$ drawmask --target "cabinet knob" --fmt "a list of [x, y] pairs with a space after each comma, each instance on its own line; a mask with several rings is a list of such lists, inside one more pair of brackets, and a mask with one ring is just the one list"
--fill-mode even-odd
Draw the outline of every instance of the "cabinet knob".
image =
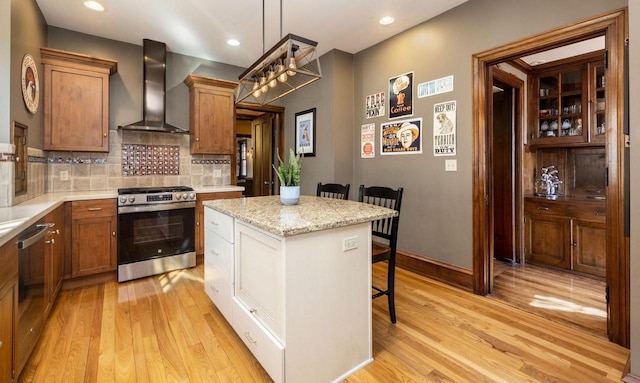
[[196, 142], [199, 142], [199, 137], [196, 137]]
[[550, 209], [547, 207], [537, 207], [537, 210], [547, 211]]
[[0, 341], [0, 348], [2, 348], [3, 343], [4, 342]]
[[100, 211], [103, 209], [100, 207], [91, 207], [93, 208], [89, 208], [86, 210], [91, 211]]
[[572, 242], [571, 245], [573, 247], [577, 247], [577, 242]]
[[219, 253], [215, 252], [217, 251], [211, 250], [210, 253], [215, 256], [219, 256]]
[[250, 333], [249, 332], [245, 332], [244, 337], [245, 335], [245, 337], [250, 343], [255, 344], [258, 342], [252, 338]]
[[55, 244], [55, 239], [52, 238], [51, 240], [47, 240], [46, 239], [45, 244], [53, 244], [51, 245]]
[[199, 221], [196, 221], [196, 226], [200, 226], [200, 225]]
[[103, 133], [103, 137], [107, 137], [107, 133]]
[[115, 237], [116, 237], [116, 232], [114, 232], [116, 231], [112, 232], [112, 236]]
[[217, 294], [219, 293], [219, 290], [214, 286], [216, 285], [210, 285], [211, 290]]
[[256, 308], [252, 308], [248, 311], [252, 314], [256, 314], [258, 310]]

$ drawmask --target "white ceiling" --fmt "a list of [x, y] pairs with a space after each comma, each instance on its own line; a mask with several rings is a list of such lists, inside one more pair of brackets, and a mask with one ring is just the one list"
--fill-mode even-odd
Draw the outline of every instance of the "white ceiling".
[[[262, 22], [263, 0], [128, 0], [99, 0], [105, 8], [105, 12], [95, 12], [83, 6], [83, 0], [36, 0], [48, 25], [138, 45], [146, 38], [166, 43], [168, 51], [181, 54], [244, 67], [249, 66], [280, 40], [280, 4], [282, 4], [282, 35], [292, 33], [318, 42], [318, 53], [321, 55], [335, 48], [350, 53], [356, 53], [438, 15], [467, 1], [463, 0], [403, 0], [399, 1], [377, 0], [264, 0], [265, 23], [264, 28]], [[378, 19], [389, 14], [395, 18], [394, 24], [384, 26], [379, 24]], [[242, 45], [235, 47], [230, 46], [225, 42], [231, 38], [237, 39]], [[265, 41], [263, 50], [263, 34]]]
[[603, 36], [598, 37], [571, 44], [523, 57], [521, 59], [530, 65], [534, 66], [584, 54], [605, 49], [605, 37]]

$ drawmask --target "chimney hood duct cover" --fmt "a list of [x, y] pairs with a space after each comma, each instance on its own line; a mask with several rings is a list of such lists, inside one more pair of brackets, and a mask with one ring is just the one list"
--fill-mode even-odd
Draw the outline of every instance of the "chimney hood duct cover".
[[166, 44], [148, 39], [143, 39], [143, 73], [144, 77], [143, 88], [143, 120], [127, 125], [117, 127], [124, 130], [148, 131], [174, 133], [189, 133], [189, 131], [169, 124], [165, 121], [166, 113]]

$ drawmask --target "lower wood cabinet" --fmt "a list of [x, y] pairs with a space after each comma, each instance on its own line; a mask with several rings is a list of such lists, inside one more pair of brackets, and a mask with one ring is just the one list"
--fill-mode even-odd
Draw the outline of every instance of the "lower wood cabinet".
[[72, 201], [72, 249], [71, 253], [72, 261], [72, 277], [89, 275], [116, 270], [117, 264], [117, 242], [116, 238], [117, 228], [117, 208], [115, 199]]
[[549, 201], [537, 198], [525, 199], [525, 262], [535, 264], [557, 267], [603, 277], [606, 277], [606, 211], [603, 203], [567, 203], [563, 201]]
[[64, 240], [64, 205], [61, 205], [46, 216], [44, 222], [52, 224], [45, 238], [45, 315], [48, 315], [62, 286], [64, 274], [64, 259], [65, 255]]
[[15, 333], [17, 325], [18, 305], [18, 249], [16, 244], [17, 239], [13, 238], [0, 248], [0, 383], [6, 383], [18, 380], [15, 371], [16, 365], [17, 347]]
[[238, 198], [242, 197], [242, 191], [231, 191], [229, 192], [197, 193], [196, 200], [196, 211], [195, 213], [196, 221], [195, 225], [196, 231], [195, 241], [196, 255], [202, 255], [204, 252], [204, 207], [202, 203], [210, 200], [221, 199]]

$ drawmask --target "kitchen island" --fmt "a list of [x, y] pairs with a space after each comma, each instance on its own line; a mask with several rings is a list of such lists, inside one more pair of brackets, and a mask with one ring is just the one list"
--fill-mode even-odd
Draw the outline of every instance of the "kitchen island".
[[302, 196], [298, 205], [282, 206], [277, 196], [209, 201], [205, 203], [205, 289], [214, 303], [275, 382], [334, 382], [341, 381], [372, 361], [371, 274], [371, 221], [396, 216], [394, 210], [356, 202], [308, 196]]

